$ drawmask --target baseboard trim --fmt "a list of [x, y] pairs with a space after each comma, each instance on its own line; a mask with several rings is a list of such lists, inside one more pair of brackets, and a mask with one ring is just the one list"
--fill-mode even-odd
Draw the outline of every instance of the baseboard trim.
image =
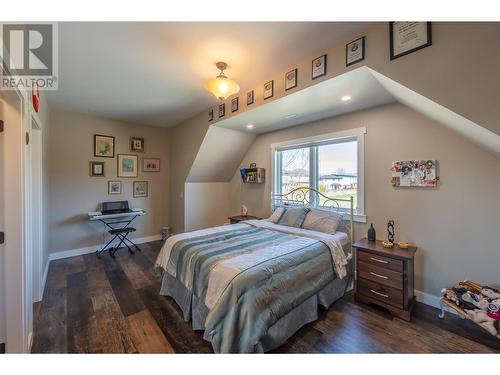
[[[44, 293], [47, 279], [50, 263], [50, 258], [48, 258], [46, 263], [45, 265], [44, 274], [43, 274], [41, 290], [40, 301], [43, 300]], [[39, 302], [38, 300], [37, 302]]]
[[[101, 243], [100, 245], [96, 245], [88, 247], [57, 252], [49, 254], [49, 262], [55, 260], [67, 258], [76, 256], [83, 255], [95, 252], [103, 246]], [[161, 234], [156, 235], [131, 239], [138, 244], [160, 240], [161, 240]], [[118, 245], [118, 241], [112, 244], [112, 246]]]
[[[421, 303], [440, 309], [441, 309], [441, 306], [440, 301], [441, 297], [439, 296], [432, 295], [428, 293], [423, 292], [419, 290], [415, 290], [415, 292], [416, 300]], [[450, 308], [446, 308], [446, 311], [452, 313], [456, 315], [458, 315], [458, 313], [454, 310]]]

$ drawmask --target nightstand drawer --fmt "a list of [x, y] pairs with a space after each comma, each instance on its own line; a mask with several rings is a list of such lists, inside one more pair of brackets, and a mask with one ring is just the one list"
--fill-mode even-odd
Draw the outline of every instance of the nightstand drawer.
[[403, 274], [399, 272], [382, 267], [360, 261], [358, 267], [359, 273], [359, 277], [388, 286], [401, 290], [403, 289]]
[[374, 254], [369, 252], [366, 252], [361, 249], [358, 249], [358, 257], [359, 261], [362, 261], [369, 264], [401, 272], [403, 271], [403, 261], [401, 260]]
[[362, 278], [358, 278], [358, 282], [357, 286], [358, 288], [357, 293], [364, 295], [383, 302], [396, 307], [401, 308], [403, 307], [403, 292], [399, 290], [382, 285]]

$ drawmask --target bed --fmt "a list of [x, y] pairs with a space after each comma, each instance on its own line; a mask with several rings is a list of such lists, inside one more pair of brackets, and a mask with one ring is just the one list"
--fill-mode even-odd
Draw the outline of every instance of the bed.
[[301, 188], [284, 195], [273, 195], [273, 207], [297, 207], [312, 206], [311, 202], [318, 202], [343, 219], [334, 234], [281, 225], [268, 220], [253, 220], [175, 235], [167, 239], [158, 256], [156, 266], [162, 273], [161, 295], [172, 297], [182, 310], [186, 322], [190, 321], [194, 330], [204, 330], [204, 339], [210, 342], [215, 353], [260, 353], [272, 350], [280, 346], [302, 326], [317, 319], [319, 305], [327, 308], [352, 287], [353, 261], [351, 253], [353, 208], [351, 200], [331, 199], [314, 190]]

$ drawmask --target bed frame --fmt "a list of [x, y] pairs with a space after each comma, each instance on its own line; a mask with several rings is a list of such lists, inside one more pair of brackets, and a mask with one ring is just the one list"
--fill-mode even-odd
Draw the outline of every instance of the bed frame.
[[[354, 212], [352, 196], [348, 199], [331, 198], [316, 190], [308, 187], [299, 187], [285, 194], [271, 194], [271, 201], [272, 209], [282, 206], [291, 206], [317, 208], [325, 210], [330, 210], [339, 214], [342, 216], [342, 221], [339, 227], [339, 230], [348, 234], [351, 246], [354, 238], [353, 222]], [[347, 207], [343, 207], [347, 203]]]

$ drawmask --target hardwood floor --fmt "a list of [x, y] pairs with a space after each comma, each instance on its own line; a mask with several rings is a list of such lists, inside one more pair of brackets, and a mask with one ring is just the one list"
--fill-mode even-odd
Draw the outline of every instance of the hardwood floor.
[[[32, 352], [37, 353], [212, 353], [211, 345], [202, 338], [202, 332], [194, 332], [189, 324], [183, 321], [181, 311], [173, 300], [159, 295], [160, 280], [153, 275], [151, 270], [162, 243], [158, 241], [141, 245], [142, 252], [131, 255], [124, 249], [116, 253], [116, 259], [111, 259], [107, 253], [100, 260], [93, 254], [53, 261], [50, 266], [44, 298], [38, 308]], [[274, 353], [497, 353], [500, 349], [498, 340], [479, 330], [473, 323], [448, 314], [444, 320], [437, 319], [437, 309], [418, 303], [411, 323], [392, 317], [381, 308], [356, 304], [350, 293], [327, 310], [320, 309], [319, 320], [303, 327]]]

